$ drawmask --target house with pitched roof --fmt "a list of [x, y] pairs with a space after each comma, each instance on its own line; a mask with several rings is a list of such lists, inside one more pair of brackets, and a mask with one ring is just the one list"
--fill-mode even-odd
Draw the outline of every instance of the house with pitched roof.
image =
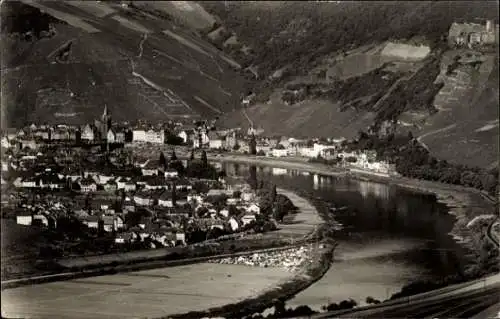
[[172, 193], [169, 191], [164, 191], [160, 196], [158, 200], [158, 204], [159, 206], [172, 208], [175, 207], [175, 204], [173, 200]]
[[150, 206], [154, 204], [154, 201], [153, 192], [149, 191], [141, 191], [137, 193], [136, 193], [133, 198], [136, 205], [143, 206]]
[[142, 173], [143, 176], [147, 176], [158, 175], [159, 169], [158, 171], [159, 165], [160, 164], [156, 161], [151, 161], [148, 161], [145, 166], [141, 169]]
[[145, 189], [150, 190], [168, 189], [169, 187], [168, 183], [163, 177], [157, 176], [153, 176], [155, 177], [150, 178], [146, 181], [145, 188]]
[[93, 125], [87, 124], [86, 124], [82, 130], [81, 137], [82, 140], [90, 141], [94, 141], [95, 139], [95, 128]]
[[78, 183], [82, 192], [93, 192], [97, 191], [97, 185], [95, 181], [90, 177], [86, 177], [79, 180]]
[[178, 173], [177, 170], [169, 168], [164, 171], [164, 177], [167, 179], [171, 179], [176, 178], [178, 177]]
[[220, 135], [218, 132], [214, 131], [210, 131], [208, 134], [209, 146], [210, 149], [221, 149], [225, 147], [225, 137]]
[[111, 143], [115, 143], [117, 139], [116, 133], [115, 133], [114, 129], [112, 129], [110, 128], [107, 133], [107, 142]]

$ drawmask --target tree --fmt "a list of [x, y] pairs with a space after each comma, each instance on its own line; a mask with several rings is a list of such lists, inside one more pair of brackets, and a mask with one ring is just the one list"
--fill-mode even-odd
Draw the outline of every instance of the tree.
[[172, 150], [171, 161], [177, 161], [177, 157], [176, 154], [175, 149]]
[[257, 174], [256, 167], [255, 165], [251, 165], [249, 168], [249, 174], [250, 172], [249, 180], [248, 180], [250, 185], [253, 190], [256, 190], [258, 185]]
[[171, 192], [172, 198], [172, 203], [175, 208], [177, 198], [176, 189], [176, 185], [175, 180], [172, 184], [172, 194]]
[[255, 155], [257, 154], [256, 143], [256, 138], [254, 134], [252, 134], [249, 144], [249, 148], [250, 152], [251, 155]]
[[233, 146], [233, 150], [236, 151], [238, 151], [240, 149], [240, 145], [237, 143]]
[[207, 155], [205, 150], [203, 150], [201, 155], [201, 159], [203, 166], [204, 167], [208, 167], [208, 162]]
[[159, 164], [164, 170], [167, 166], [167, 162], [165, 156], [163, 152], [160, 152], [159, 163]]
[[408, 140], [413, 140], [414, 137], [412, 132], [410, 130], [408, 133]]
[[173, 145], [182, 145], [184, 141], [183, 140], [182, 138], [176, 135], [171, 134], [167, 134], [165, 141], [166, 144]]
[[271, 201], [274, 202], [275, 202], [277, 194], [277, 190], [276, 185], [273, 185], [271, 192]]
[[193, 161], [195, 159], [194, 148], [191, 152], [190, 159], [190, 161]]

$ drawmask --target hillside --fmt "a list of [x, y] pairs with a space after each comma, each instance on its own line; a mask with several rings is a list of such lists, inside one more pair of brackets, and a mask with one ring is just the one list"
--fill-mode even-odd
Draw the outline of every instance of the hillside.
[[[238, 3], [213, 1], [200, 3], [219, 21], [206, 36], [208, 40], [235, 58], [246, 71], [245, 76], [253, 83], [248, 92], [257, 93], [254, 102], [246, 111], [238, 110], [221, 117], [221, 125], [230, 127], [239, 126], [246, 128], [252, 125], [264, 129], [265, 134], [309, 136], [355, 137], [360, 130], [381, 129], [388, 125], [394, 130], [404, 132], [411, 130], [437, 156], [448, 160], [488, 167], [496, 164], [498, 149], [498, 83], [497, 52], [491, 47], [460, 52], [449, 47], [447, 37], [451, 23], [464, 21], [484, 24], [485, 19], [492, 19], [498, 23], [498, 2], [376, 2], [304, 3], [272, 2], [273, 10], [268, 10], [269, 3], [248, 2]], [[465, 62], [470, 56], [479, 56], [475, 62]], [[457, 56], [461, 56], [461, 62], [453, 61]], [[447, 73], [448, 68], [455, 68], [451, 73]]]
[[93, 119], [101, 113], [105, 103], [116, 120], [146, 119], [160, 121], [175, 118], [194, 118], [202, 116], [215, 116], [239, 107], [239, 96], [245, 81], [236, 71], [237, 65], [213, 46], [200, 38], [180, 20], [162, 12], [146, 11], [137, 6], [122, 6], [116, 2], [100, 2], [82, 1], [62, 2], [54, 1], [34, 2], [26, 0], [22, 2], [2, 2], [1, 64], [2, 72], [2, 126], [20, 126], [33, 121], [79, 124]]

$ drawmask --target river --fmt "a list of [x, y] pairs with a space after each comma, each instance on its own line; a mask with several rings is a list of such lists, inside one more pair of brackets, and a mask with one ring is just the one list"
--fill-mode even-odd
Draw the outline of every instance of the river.
[[[309, 199], [320, 209], [326, 210], [333, 205], [337, 207], [348, 206], [345, 210], [335, 213], [335, 220], [343, 225], [343, 229], [337, 231], [335, 236], [339, 243], [332, 266], [325, 276], [291, 300], [286, 303], [290, 306], [307, 305], [316, 310], [327, 304], [351, 298], [363, 305], [367, 296], [382, 300], [386, 299], [412, 281], [427, 279], [432, 280], [459, 272], [464, 267], [464, 249], [455, 242], [449, 234], [455, 220], [444, 205], [437, 203], [434, 196], [412, 192], [396, 186], [350, 179], [343, 177], [331, 177], [284, 169], [265, 167], [253, 167], [257, 180], [269, 181], [280, 187], [292, 190]], [[229, 177], [248, 178], [252, 171], [248, 165], [228, 163], [221, 164]]]

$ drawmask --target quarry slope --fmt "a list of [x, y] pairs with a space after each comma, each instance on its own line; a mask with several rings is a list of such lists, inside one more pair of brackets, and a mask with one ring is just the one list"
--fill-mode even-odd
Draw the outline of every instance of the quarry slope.
[[2, 126], [20, 126], [33, 121], [80, 124], [96, 118], [106, 104], [116, 120], [126, 120], [147, 119], [155, 121], [182, 118], [212, 117], [239, 107], [239, 97], [244, 81], [235, 70], [235, 64], [221, 52], [165, 13], [160, 16], [133, 6], [123, 6], [113, 2], [76, 1], [69, 2], [49, 1], [40, 2], [25, 1], [21, 2], [2, 2], [2, 20], [14, 19], [15, 13], [23, 19], [21, 12], [35, 21], [43, 20], [41, 16], [50, 16], [51, 31], [44, 30], [41, 37], [25, 36], [27, 30], [8, 30], [2, 25]]

